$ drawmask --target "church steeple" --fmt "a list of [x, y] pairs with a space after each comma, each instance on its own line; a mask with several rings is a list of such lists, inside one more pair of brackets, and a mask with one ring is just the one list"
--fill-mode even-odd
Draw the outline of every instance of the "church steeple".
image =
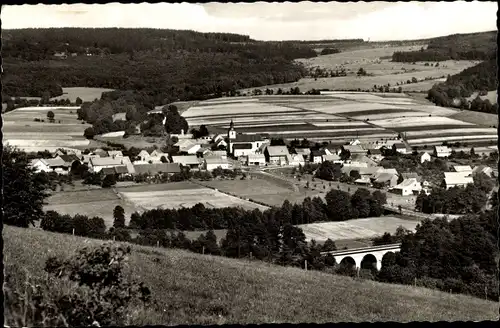
[[236, 139], [236, 131], [234, 129], [234, 123], [232, 119], [231, 120], [229, 127], [228, 134], [228, 138], [229, 140]]
[[231, 120], [229, 128], [230, 126], [230, 130], [233, 130], [234, 128], [234, 123], [232, 118]]

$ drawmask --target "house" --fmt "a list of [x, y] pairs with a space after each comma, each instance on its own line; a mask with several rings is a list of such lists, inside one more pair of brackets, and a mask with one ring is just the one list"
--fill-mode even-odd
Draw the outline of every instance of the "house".
[[210, 148], [206, 146], [202, 146], [196, 153], [196, 156], [202, 158], [209, 154], [210, 152]]
[[287, 161], [287, 165], [294, 166], [294, 167], [303, 166], [305, 165], [305, 161], [303, 157], [303, 156], [296, 154], [290, 154], [286, 156]]
[[375, 174], [371, 179], [373, 184], [377, 183], [385, 187], [393, 187], [397, 185], [398, 178], [397, 174], [380, 171]]
[[371, 181], [369, 177], [363, 176], [361, 178], [354, 180], [355, 184], [366, 186], [370, 186], [371, 185]]
[[393, 143], [392, 149], [393, 149], [397, 150], [395, 151], [401, 154], [407, 154], [408, 152], [408, 150], [405, 144], [403, 143], [395, 143], [394, 145]]
[[435, 146], [434, 149], [434, 156], [438, 157], [443, 158], [449, 157], [451, 154], [451, 149], [446, 146]]
[[342, 149], [350, 152], [351, 156], [355, 154], [365, 154], [368, 152], [360, 145], [343, 145], [341, 150], [337, 151], [339, 155]]
[[332, 163], [337, 163], [342, 164], [343, 162], [340, 158], [340, 156], [336, 154], [331, 154], [333, 155], [322, 155], [322, 162], [329, 161], [334, 162]]
[[287, 155], [290, 155], [286, 146], [269, 146], [265, 149], [264, 153], [266, 160], [266, 162], [268, 162], [272, 164], [282, 165], [286, 165], [287, 161]]
[[400, 195], [405, 196], [414, 195], [418, 195], [422, 189], [421, 183], [416, 180], [418, 179], [414, 178], [408, 178], [410, 179], [405, 179], [399, 184], [390, 189], [392, 193], [393, 192]]
[[91, 158], [98, 158], [101, 156], [97, 155], [92, 155], [88, 154], [90, 155], [82, 155], [80, 158], [81, 162], [86, 165], [88, 165]]
[[444, 172], [445, 177], [444, 182], [446, 186], [446, 189], [451, 189], [449, 188], [460, 186], [464, 187], [468, 184], [473, 182], [473, 177], [467, 174], [468, 173], [458, 172]]
[[180, 173], [181, 171], [180, 165], [176, 163], [157, 163], [153, 164], [142, 164], [134, 165], [135, 174], [146, 174], [150, 175], [163, 174], [167, 174], [172, 175], [170, 174]]
[[120, 176], [124, 176], [129, 174], [129, 172], [126, 166], [124, 165], [118, 165], [120, 166], [111, 167], [107, 167], [102, 169], [101, 172], [105, 175], [111, 175]]
[[223, 169], [229, 169], [229, 164], [227, 158], [228, 157], [224, 158], [219, 156], [210, 156], [212, 157], [208, 157], [203, 160], [202, 169], [209, 171], [213, 171], [215, 169], [219, 167]]
[[311, 156], [310, 161], [314, 163], [319, 164], [323, 162], [323, 156], [327, 155], [325, 151], [323, 149], [321, 150], [315, 150], [311, 151], [310, 156]]
[[30, 166], [34, 169], [36, 173], [45, 172], [49, 173], [50, 172], [55, 172], [63, 174], [67, 173], [67, 166], [66, 168], [65, 163], [62, 159], [58, 158], [46, 159], [39, 158], [35, 159], [30, 162]]
[[234, 128], [234, 124], [233, 120], [231, 120], [226, 139], [228, 152], [231, 155], [235, 157], [244, 156], [257, 153], [261, 151], [263, 145], [269, 143], [269, 141], [264, 139], [261, 135], [253, 135], [237, 134]]
[[182, 139], [177, 142], [174, 146], [178, 147], [179, 148], [179, 152], [184, 152], [190, 155], [195, 155], [197, 152], [201, 147], [202, 146], [198, 143], [194, 142], [190, 139]]
[[420, 160], [421, 164], [422, 164], [427, 161], [431, 161], [431, 155], [430, 157], [429, 153], [425, 152], [420, 156]]
[[465, 174], [470, 175], [473, 173], [473, 170], [471, 166], [467, 165], [462, 165], [458, 166], [453, 166], [453, 168], [455, 171], [456, 172], [460, 172]]
[[379, 172], [381, 172], [384, 170], [383, 167], [370, 167], [350, 166], [343, 166], [341, 169], [342, 173], [344, 173], [349, 176], [350, 176], [351, 171], [355, 171], [354, 170], [358, 171], [362, 178], [371, 178], [371, 177]]
[[364, 167], [364, 165], [369, 166], [378, 166], [378, 163], [366, 155], [358, 154], [354, 154], [356, 155], [351, 156], [351, 163], [354, 162], [361, 163]]
[[485, 174], [490, 177], [492, 177], [493, 169], [490, 167], [483, 165], [478, 165], [480, 166], [475, 166], [472, 172], [473, 175], [481, 173], [481, 172]]
[[227, 151], [221, 150], [211, 150], [205, 155], [214, 156], [219, 156], [225, 158], [227, 158]]
[[118, 151], [112, 150], [110, 151], [108, 151], [108, 156], [113, 158], [118, 157], [123, 157], [123, 155], [122, 151]]
[[379, 162], [384, 158], [380, 149], [368, 149], [367, 153], [367, 157], [374, 161]]
[[415, 179], [418, 181], [416, 182], [421, 182], [421, 177], [417, 174], [419, 173], [413, 172], [404, 172], [406, 173], [401, 173], [401, 175], [404, 180], [409, 179]]
[[295, 153], [299, 155], [303, 156], [304, 160], [308, 160], [310, 156], [311, 152], [310, 148], [295, 148]]
[[170, 137], [177, 137], [179, 141], [180, 140], [188, 140], [193, 138], [193, 135], [191, 134], [186, 134], [184, 130], [182, 128], [180, 134], [170, 134]]
[[57, 59], [67, 59], [67, 56], [65, 52], [56, 52], [53, 56]]
[[201, 159], [194, 155], [189, 155], [187, 156], [172, 156], [172, 159], [173, 163], [176, 163], [182, 166], [186, 166], [192, 169], [199, 169], [200, 166], [202, 162]]
[[93, 153], [94, 155], [98, 155], [100, 157], [106, 157], [108, 156], [108, 152], [104, 150], [99, 148], [99, 149], [94, 150]]
[[125, 164], [123, 159], [123, 157], [112, 158], [110, 157], [98, 157], [96, 158], [91, 158], [89, 162], [89, 166], [92, 172], [97, 173], [101, 171], [102, 169], [107, 168], [112, 168], [116, 166], [126, 165]]
[[349, 143], [349, 145], [355, 146], [357, 145], [361, 145], [361, 143], [359, 139], [353, 139], [355, 140], [351, 140]]
[[258, 166], [264, 166], [266, 163], [266, 159], [264, 154], [250, 154], [247, 156], [247, 160], [246, 165], [251, 166], [251, 165]]

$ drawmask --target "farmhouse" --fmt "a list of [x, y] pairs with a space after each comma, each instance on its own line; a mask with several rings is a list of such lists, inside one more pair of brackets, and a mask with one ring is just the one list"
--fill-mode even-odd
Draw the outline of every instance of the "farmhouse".
[[64, 165], [69, 168], [73, 165], [74, 162], [80, 162], [80, 159], [75, 155], [60, 155], [55, 158], [59, 158], [63, 160], [64, 161]]
[[343, 162], [340, 158], [340, 156], [336, 154], [331, 154], [333, 155], [322, 155], [322, 162], [329, 161], [334, 162], [332, 163], [337, 163], [342, 164]]
[[350, 152], [351, 156], [355, 154], [365, 154], [368, 152], [360, 145], [344, 145], [343, 144], [342, 149]]
[[492, 176], [493, 170], [492, 168], [484, 165], [478, 165], [480, 166], [475, 166], [473, 170], [472, 169], [472, 174], [474, 175], [476, 174], [483, 173], [490, 177]]
[[98, 158], [91, 158], [89, 162], [90, 170], [91, 168], [92, 172], [97, 173], [101, 171], [102, 169], [107, 168], [112, 168], [116, 166], [124, 165], [125, 163], [122, 157], [113, 158], [109, 157], [100, 157]]
[[467, 173], [457, 172], [444, 172], [445, 177], [444, 182], [446, 186], [446, 189], [451, 189], [449, 188], [460, 186], [465, 187], [468, 183], [473, 183], [473, 179], [472, 176], [468, 176]]
[[203, 146], [199, 149], [198, 150], [196, 153], [197, 157], [201, 157], [202, 158], [208, 154], [210, 153], [210, 148], [204, 145], [205, 146]]
[[182, 139], [177, 142], [174, 146], [178, 147], [179, 148], [179, 152], [183, 152], [192, 155], [196, 154], [197, 152], [201, 147], [200, 143], [196, 143], [189, 139]]
[[123, 157], [123, 153], [120, 151], [108, 151], [108, 156], [113, 157], [111, 158], [119, 157]]
[[431, 161], [431, 156], [426, 152], [425, 152], [420, 156], [420, 160], [421, 164], [422, 164], [427, 161]]
[[287, 163], [288, 165], [297, 167], [301, 165], [303, 166], [305, 165], [305, 161], [303, 157], [303, 156], [295, 154], [288, 154], [290, 155], [286, 155]]
[[351, 171], [358, 171], [362, 178], [370, 178], [379, 172], [381, 172], [384, 170], [383, 167], [370, 167], [350, 166], [343, 166], [341, 169], [342, 173], [344, 173], [349, 176], [350, 176]]
[[310, 161], [314, 163], [319, 164], [323, 162], [323, 156], [325, 156], [327, 155], [325, 151], [326, 150], [312, 150], [310, 154], [311, 157]]
[[229, 164], [227, 158], [219, 157], [220, 156], [215, 156], [213, 157], [208, 157], [203, 160], [202, 170], [203, 169], [208, 171], [212, 171], [215, 169], [219, 167], [223, 169], [229, 169]]
[[180, 140], [191, 139], [193, 138], [193, 135], [191, 134], [186, 134], [182, 128], [180, 134], [170, 134], [170, 137], [176, 137]]
[[125, 165], [121, 165], [119, 166], [103, 168], [101, 171], [104, 175], [109, 175], [122, 176], [127, 175], [130, 173]]
[[453, 166], [453, 170], [454, 168], [455, 172], [460, 172], [469, 175], [471, 175], [473, 171], [472, 167], [468, 165], [462, 165], [460, 166]]
[[259, 166], [267, 164], [266, 163], [266, 159], [264, 154], [250, 154], [247, 156], [247, 160], [246, 165], [250, 166], [251, 165]]
[[410, 178], [404, 180], [399, 184], [390, 189], [392, 190], [391, 191], [397, 194], [404, 196], [414, 195], [418, 195], [422, 189], [422, 187], [420, 182], [418, 182], [416, 178]]
[[451, 149], [446, 146], [435, 146], [434, 149], [434, 156], [444, 158], [449, 157], [451, 154]]
[[417, 182], [421, 182], [421, 177], [417, 174], [419, 173], [413, 172], [404, 172], [406, 173], [402, 173], [401, 175], [404, 180], [408, 179], [412, 179], [412, 178], [417, 180]]
[[104, 150], [99, 148], [99, 149], [94, 150], [93, 154], [96, 155], [98, 155], [100, 157], [106, 157], [108, 156], [108, 152]]
[[227, 158], [227, 152], [223, 150], [210, 150], [207, 154], [207, 155], [214, 156], [219, 156], [225, 158]]
[[369, 166], [378, 166], [378, 163], [367, 156], [365, 155], [357, 154], [353, 156], [351, 156], [351, 162], [356, 162], [361, 163], [364, 167], [364, 165]]
[[150, 175], [161, 174], [167, 174], [171, 175], [175, 173], [180, 173], [181, 171], [179, 164], [173, 163], [156, 163], [154, 164], [144, 164], [134, 165], [135, 173], [136, 174], [146, 174]]
[[287, 161], [287, 155], [290, 155], [286, 146], [267, 146], [265, 149], [264, 154], [267, 162], [272, 163], [270, 164], [286, 165]]
[[67, 173], [67, 166], [66, 166], [64, 161], [60, 158], [47, 159], [37, 158], [39, 159], [35, 159], [30, 162], [30, 166], [36, 170], [34, 171], [38, 173], [43, 172], [54, 172], [63, 174]]
[[398, 177], [396, 174], [384, 172], [377, 172], [372, 179], [372, 183], [375, 183], [383, 185], [381, 186], [393, 187], [397, 185]]
[[402, 143], [396, 143], [391, 147], [397, 152], [403, 154], [407, 154], [408, 152], [406, 145], [405, 145]]
[[304, 160], [308, 160], [310, 156], [311, 152], [310, 148], [295, 148], [295, 153], [299, 155], [303, 156]]
[[174, 164], [175, 163], [180, 164], [180, 165], [189, 167], [192, 169], [199, 169], [199, 168], [201, 164], [202, 163], [200, 158], [199, 158], [195, 156], [192, 155], [188, 156], [172, 156], [172, 160]]
[[82, 155], [80, 158], [81, 162], [84, 164], [88, 165], [90, 161], [91, 158], [98, 158], [101, 156], [97, 155]]

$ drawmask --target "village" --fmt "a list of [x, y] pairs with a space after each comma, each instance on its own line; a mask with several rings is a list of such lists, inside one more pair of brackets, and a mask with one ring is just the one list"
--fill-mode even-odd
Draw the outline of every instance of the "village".
[[[238, 133], [232, 120], [226, 135], [211, 133], [205, 137], [194, 139], [192, 134], [181, 133], [169, 136], [177, 139], [174, 147], [177, 151], [173, 155], [156, 149], [149, 152], [144, 149], [132, 158], [124, 155], [122, 151], [97, 149], [84, 151], [59, 149], [51, 158], [37, 158], [32, 160], [30, 164], [37, 172], [54, 172], [65, 176], [75, 167], [76, 163], [86, 165], [90, 173], [99, 174], [104, 177], [113, 176], [117, 181], [130, 179], [138, 175], [150, 177], [161, 175], [171, 176], [187, 169], [193, 172], [213, 172], [214, 170], [266, 171], [276, 174], [276, 170], [291, 168], [300, 169], [312, 165], [317, 167], [323, 163], [330, 162], [341, 167], [341, 174], [349, 179], [339, 180], [348, 184], [384, 190], [398, 196], [418, 196], [422, 191], [429, 195], [433, 187], [443, 187], [447, 189], [472, 183], [474, 174], [481, 172], [492, 178], [497, 173], [488, 165], [455, 165], [451, 162], [449, 171], [443, 171], [444, 180], [432, 181], [411, 171], [399, 172], [395, 167], [384, 167], [380, 165], [388, 150], [392, 150], [395, 154], [416, 156], [420, 165], [437, 159], [447, 160], [453, 152], [449, 146], [434, 146], [432, 152], [413, 152], [398, 138], [366, 143], [355, 139], [344, 145], [322, 144], [311, 147], [278, 145], [272, 145], [272, 139], [267, 136]], [[414, 197], [412, 201], [406, 200], [409, 209], [414, 207]], [[297, 184], [296, 174], [287, 176]], [[283, 171], [277, 174], [283, 176]]]

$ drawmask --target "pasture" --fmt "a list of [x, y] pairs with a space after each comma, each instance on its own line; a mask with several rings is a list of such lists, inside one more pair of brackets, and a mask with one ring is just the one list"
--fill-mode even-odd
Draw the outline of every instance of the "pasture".
[[113, 89], [101, 88], [77, 87], [68, 87], [63, 89], [63, 95], [56, 97], [51, 98], [51, 100], [69, 99], [72, 103], [76, 102], [76, 98], [80, 97], [79, 98], [86, 102], [90, 102], [96, 99], [100, 99], [103, 92], [113, 91]]
[[[83, 137], [83, 132], [89, 125], [77, 120], [77, 116], [76, 112], [78, 107], [52, 106], [54, 107], [31, 107], [19, 108], [4, 114], [3, 117], [4, 122], [3, 127], [3, 132], [4, 136], [3, 143], [12, 145], [26, 151], [40, 151], [47, 150], [51, 151], [61, 147], [79, 149], [86, 149], [89, 145], [89, 141]], [[54, 112], [54, 122], [50, 124], [47, 116], [48, 111]], [[35, 119], [39, 120], [38, 123]]]
[[112, 189], [93, 189], [89, 190], [63, 191], [53, 193], [47, 200], [47, 205], [44, 206], [44, 211], [52, 210], [62, 214], [67, 214], [73, 216], [77, 214], [81, 214], [90, 217], [97, 216], [103, 218], [107, 228], [112, 227], [113, 223], [113, 209], [119, 205], [123, 207], [125, 211], [126, 224], [128, 224], [131, 214], [136, 211], [141, 212], [141, 208], [135, 206], [131, 203], [123, 200], [114, 193]]
[[[262, 262], [196, 254], [181, 250], [167, 249], [130, 245], [132, 250], [125, 273], [129, 278], [141, 281], [151, 290], [152, 306], [131, 308], [125, 324], [141, 326], [148, 325], [207, 325], [230, 324], [293, 323], [311, 322], [320, 323], [334, 322], [397, 321], [405, 322], [416, 321], [441, 321], [456, 320], [473, 321], [498, 319], [498, 303], [483, 300], [464, 295], [446, 293], [419, 287], [385, 284], [296, 268], [272, 265]], [[4, 231], [4, 259], [6, 276], [12, 277], [7, 286], [24, 292], [24, 278], [26, 273], [37, 282], [46, 279], [43, 268], [49, 256], [66, 258], [75, 254], [81, 247], [102, 245], [105, 241], [47, 232], [35, 229], [27, 229], [5, 226]], [[12, 313], [6, 312], [6, 318], [12, 317]]]
[[451, 118], [465, 122], [469, 122], [469, 123], [478, 125], [490, 127], [491, 126], [498, 127], [498, 115], [494, 114], [471, 111], [464, 110], [456, 113], [449, 118]]
[[123, 199], [145, 210], [149, 210], [157, 208], [173, 208], [192, 207], [197, 204], [201, 203], [209, 208], [240, 207], [250, 210], [257, 208], [264, 211], [267, 207], [263, 206], [207, 188], [194, 187], [188, 186], [187, 188], [155, 190], [147, 189], [147, 191], [133, 191], [128, 188], [121, 189], [119, 193]]
[[387, 232], [394, 234], [397, 228], [401, 226], [409, 230], [414, 230], [418, 222], [387, 216], [381, 216], [383, 217], [368, 218], [351, 220], [339, 222], [330, 222], [318, 223], [299, 225], [299, 226], [303, 231], [308, 241], [313, 239], [317, 241], [324, 241], [329, 238], [333, 240], [352, 239], [365, 239], [380, 236]]

